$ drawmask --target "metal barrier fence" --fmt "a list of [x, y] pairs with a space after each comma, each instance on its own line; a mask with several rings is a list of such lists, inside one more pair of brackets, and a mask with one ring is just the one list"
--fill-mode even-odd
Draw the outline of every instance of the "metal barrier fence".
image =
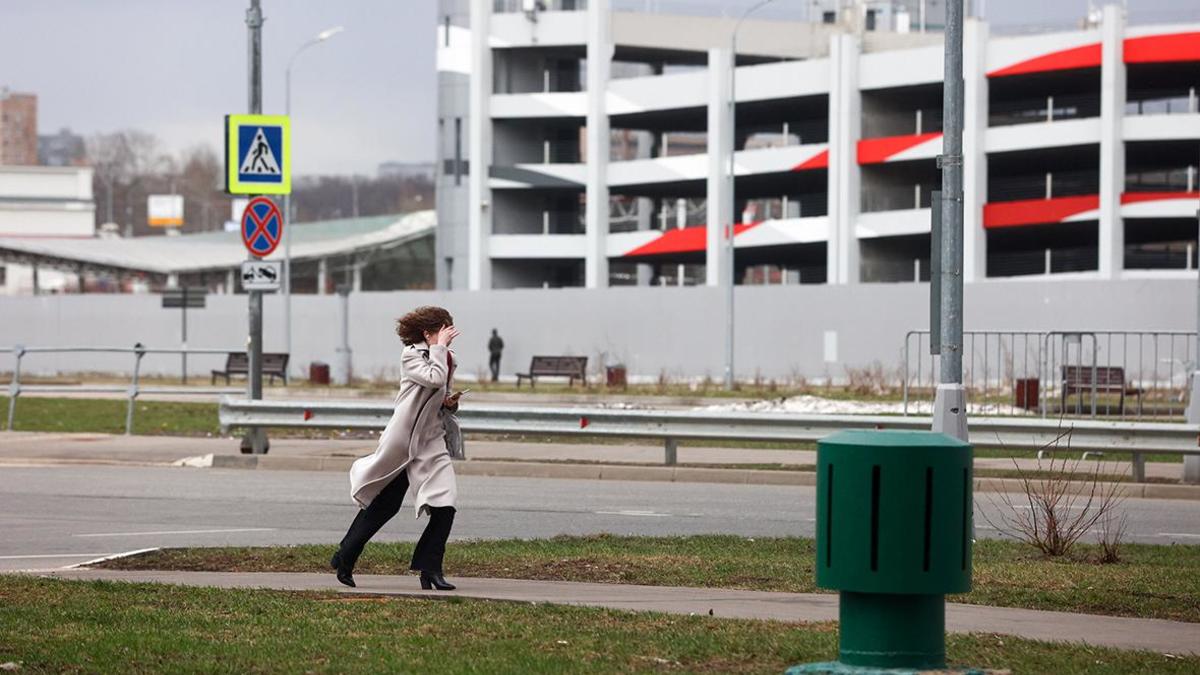
[[[971, 413], [989, 415], [1018, 415], [1052, 417], [1183, 418], [1189, 387], [1188, 377], [1195, 364], [1196, 333], [1187, 331], [965, 331], [963, 347], [963, 383], [968, 392]], [[903, 350], [902, 384], [905, 414], [930, 413], [937, 380], [937, 357], [929, 354], [929, 331], [908, 331]]]
[[[586, 437], [629, 437], [661, 439], [664, 446], [664, 464], [676, 464], [678, 441], [688, 439], [744, 441], [812, 442], [843, 429], [894, 429], [929, 430], [932, 421], [927, 417], [844, 415], [811, 415], [693, 411], [631, 410], [604, 408], [553, 408], [480, 405], [464, 406], [457, 415], [462, 431], [470, 433], [560, 435]], [[1144, 453], [1199, 454], [1196, 425], [1121, 421], [991, 418], [971, 418], [968, 439], [976, 448], [1076, 451], [1128, 454], [1132, 457], [1132, 478], [1144, 482]], [[222, 429], [265, 427], [383, 429], [395, 410], [390, 402], [269, 401], [223, 398], [218, 409]]]
[[[32, 347], [16, 346], [11, 349], [14, 359], [12, 375], [8, 391], [9, 399], [6, 430], [13, 431], [17, 400], [22, 393], [125, 393], [127, 400], [125, 434], [132, 434], [136, 398], [142, 394], [181, 395], [209, 394], [214, 396], [243, 393], [243, 389], [228, 388], [197, 390], [193, 387], [145, 387], [140, 384], [140, 373], [143, 358], [150, 354], [181, 355], [184, 359], [188, 355], [219, 355], [223, 358], [232, 351], [241, 350], [215, 349], [147, 348], [138, 343], [133, 348], [109, 347]], [[28, 355], [55, 353], [131, 354], [134, 360], [129, 386], [85, 386], [22, 384], [21, 377], [23, 360]]]

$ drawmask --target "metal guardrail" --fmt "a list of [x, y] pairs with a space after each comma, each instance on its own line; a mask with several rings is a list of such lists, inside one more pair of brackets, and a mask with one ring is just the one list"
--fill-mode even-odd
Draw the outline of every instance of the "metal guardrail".
[[[929, 430], [932, 421], [925, 417], [838, 415], [808, 415], [690, 411], [632, 410], [601, 408], [556, 408], [472, 405], [461, 408], [457, 415], [462, 430], [469, 433], [534, 434], [594, 437], [634, 437], [663, 439], [665, 465], [676, 464], [678, 440], [787, 441], [814, 441], [842, 429], [892, 429]], [[1134, 480], [1143, 482], [1145, 453], [1200, 454], [1200, 427], [1182, 424], [1117, 422], [1085, 420], [1064, 421], [1026, 418], [971, 418], [969, 441], [978, 448], [1067, 449], [1074, 451], [1130, 453]], [[387, 403], [352, 402], [256, 401], [225, 397], [218, 406], [221, 429], [264, 427], [382, 429], [393, 415], [394, 407]]]
[[[145, 387], [140, 385], [140, 371], [143, 358], [148, 355], [159, 354], [188, 355], [226, 355], [230, 352], [241, 350], [185, 348], [148, 348], [139, 343], [130, 348], [116, 347], [27, 347], [19, 345], [11, 348], [14, 359], [11, 382], [8, 389], [9, 401], [6, 430], [13, 431], [17, 399], [23, 393], [125, 393], [127, 400], [125, 435], [132, 434], [136, 399], [142, 394], [189, 395], [200, 393], [222, 395], [241, 393], [242, 389], [227, 388], [219, 389], [207, 389], [199, 393], [195, 388], [181, 387]], [[21, 383], [22, 362], [26, 355], [51, 353], [101, 353], [132, 354], [134, 361], [130, 382], [127, 386], [99, 386], [35, 385]]]

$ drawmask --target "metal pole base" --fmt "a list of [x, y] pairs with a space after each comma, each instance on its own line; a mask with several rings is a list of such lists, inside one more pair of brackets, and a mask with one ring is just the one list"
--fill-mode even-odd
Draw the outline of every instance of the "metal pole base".
[[862, 593], [842, 591], [840, 595], [839, 610], [840, 625], [839, 661], [797, 665], [787, 670], [786, 675], [914, 675], [933, 672], [940, 674], [985, 675], [988, 671], [972, 668], [945, 668], [945, 595]]
[[259, 428], [252, 428], [242, 437], [240, 448], [242, 454], [252, 454], [259, 455], [268, 453], [270, 445], [265, 429]]
[[[1186, 412], [1186, 419], [1189, 424], [1195, 425], [1200, 424], [1200, 371], [1192, 372], [1189, 403]], [[1200, 484], [1200, 456], [1192, 455], [1186, 455], [1184, 459], [1183, 484]]]
[[933, 415], [932, 431], [939, 432], [963, 441], [968, 441], [968, 430], [967, 405], [965, 391], [961, 384], [938, 384], [935, 395]]

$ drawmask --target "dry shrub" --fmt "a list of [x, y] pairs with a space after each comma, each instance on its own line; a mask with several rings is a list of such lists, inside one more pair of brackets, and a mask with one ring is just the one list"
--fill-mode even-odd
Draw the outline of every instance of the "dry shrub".
[[1121, 550], [1123, 546], [1128, 524], [1126, 514], [1122, 514], [1118, 517], [1110, 513], [1100, 520], [1097, 536], [1097, 542], [1100, 548], [1100, 555], [1099, 562], [1103, 564], [1113, 564], [1121, 561]]
[[[1117, 512], [1123, 501], [1123, 489], [1119, 483], [1102, 480], [1102, 466], [1099, 462], [1085, 480], [1075, 480], [1079, 475], [1088, 473], [1081, 466], [1082, 458], [1071, 460], [1056, 457], [1065, 442], [1061, 452], [1069, 451], [1071, 430], [1067, 428], [1041, 450], [1035, 472], [1024, 471], [1017, 461], [1013, 460], [1022, 489], [1018, 496], [1003, 491], [998, 498], [992, 498], [993, 504], [1000, 507], [999, 522], [995, 522], [984, 512], [984, 519], [998, 531], [1034, 547], [1046, 557], [1064, 557], [1080, 539], [1099, 524], [1101, 528], [1101, 539], [1109, 541], [1113, 554], [1118, 554], [1124, 527], [1124, 517], [1117, 518]], [[1041, 458], [1042, 454], [1048, 457], [1048, 465]], [[1106, 526], [1110, 534], [1104, 535]]]
[[846, 366], [845, 370], [847, 378], [847, 389], [855, 394], [864, 395], [884, 395], [888, 389], [888, 378], [880, 361], [876, 361], [866, 367], [858, 368]]
[[668, 393], [671, 382], [669, 377], [665, 369], [661, 369], [656, 384], [656, 393], [662, 395]]

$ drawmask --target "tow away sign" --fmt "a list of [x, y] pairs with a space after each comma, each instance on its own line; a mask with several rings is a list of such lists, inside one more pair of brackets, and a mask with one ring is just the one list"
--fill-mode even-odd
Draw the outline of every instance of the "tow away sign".
[[226, 191], [231, 194], [289, 194], [291, 190], [290, 120], [287, 116], [267, 115], [227, 115], [225, 132], [226, 146]]
[[241, 278], [242, 286], [245, 290], [266, 291], [280, 290], [282, 271], [282, 261], [248, 261], [241, 264]]

